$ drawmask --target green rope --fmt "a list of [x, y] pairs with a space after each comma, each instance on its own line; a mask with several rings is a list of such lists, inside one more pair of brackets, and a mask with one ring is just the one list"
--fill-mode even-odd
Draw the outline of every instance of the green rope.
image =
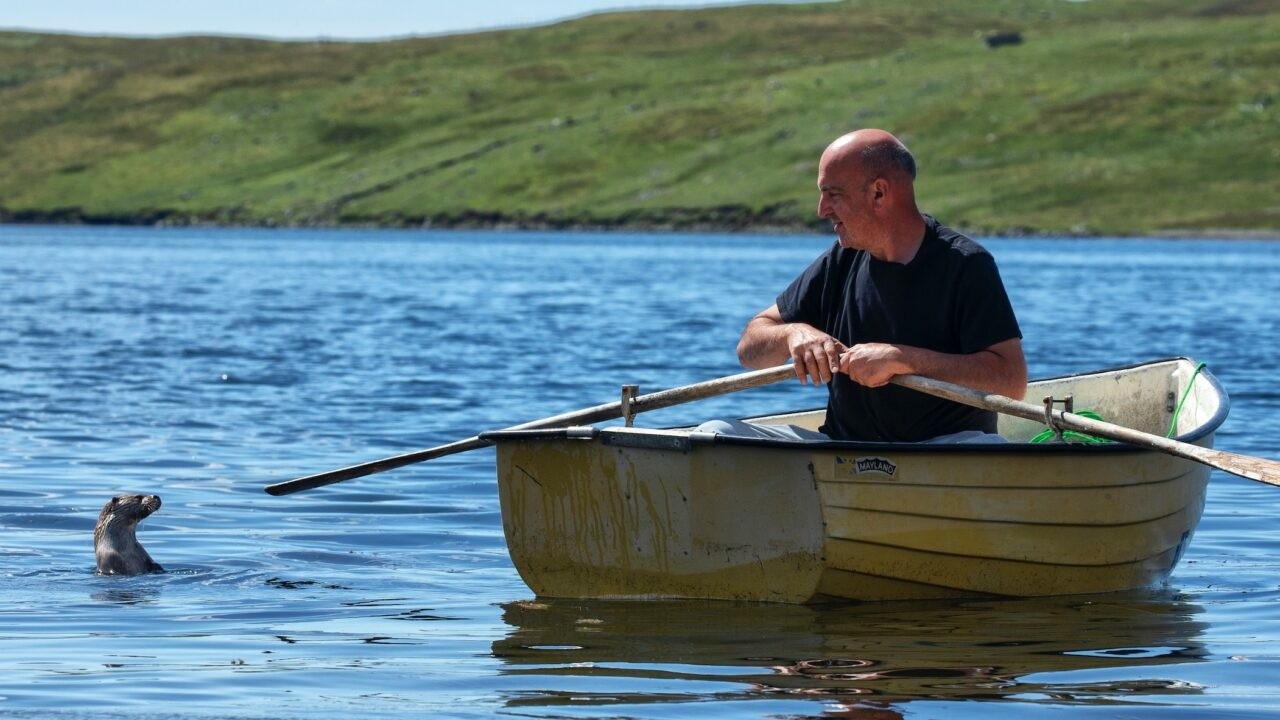
[[1175, 434], [1179, 418], [1186, 400], [1194, 386], [1196, 378], [1199, 374], [1207, 365], [1203, 362], [1198, 364], [1193, 373], [1190, 380], [1179, 401], [1173, 414], [1169, 430], [1166, 437], [1172, 438]]
[[[1067, 442], [1088, 443], [1104, 443], [1109, 441], [1105, 439], [1074, 431], [1069, 430], [1062, 432], [1062, 439]], [[1048, 428], [1032, 438], [1028, 442], [1040, 444], [1052, 441], [1057, 435], [1052, 428]], [[1102, 417], [1095, 412], [1088, 410], [1081, 410], [1073, 414], [1103, 422]]]

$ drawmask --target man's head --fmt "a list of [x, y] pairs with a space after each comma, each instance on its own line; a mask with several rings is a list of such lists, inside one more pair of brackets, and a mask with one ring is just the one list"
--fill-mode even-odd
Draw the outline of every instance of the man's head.
[[832, 221], [843, 247], [873, 250], [900, 241], [904, 235], [904, 223], [914, 225], [919, 218], [914, 196], [915, 160], [905, 146], [891, 134], [882, 130], [864, 129], [841, 136], [827, 147], [820, 160], [818, 182], [820, 192], [819, 215]]

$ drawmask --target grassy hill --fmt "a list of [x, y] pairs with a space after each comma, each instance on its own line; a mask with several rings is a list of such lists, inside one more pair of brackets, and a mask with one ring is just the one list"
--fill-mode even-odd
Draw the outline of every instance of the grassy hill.
[[[942, 5], [908, 0], [850, 0], [832, 3], [603, 14], [539, 28], [374, 43], [282, 42], [220, 38], [129, 39], [0, 32], [0, 218], [10, 220], [419, 225], [814, 227], [816, 157], [828, 141], [848, 129], [873, 125], [896, 132], [918, 156], [921, 206], [952, 224], [982, 231], [1149, 233], [1185, 229], [1280, 230], [1280, 0], [973, 0]], [[982, 38], [996, 32], [1019, 32], [1023, 43], [989, 50]]]

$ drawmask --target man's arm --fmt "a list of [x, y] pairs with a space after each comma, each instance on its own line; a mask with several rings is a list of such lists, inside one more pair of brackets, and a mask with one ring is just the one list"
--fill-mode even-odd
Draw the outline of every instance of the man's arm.
[[903, 374], [916, 374], [1020, 400], [1025, 396], [1027, 385], [1027, 369], [1020, 338], [1011, 338], [972, 354], [948, 354], [911, 346], [880, 343], [868, 343], [856, 345], [845, 351], [840, 358], [840, 370], [862, 385], [876, 387], [887, 384], [893, 376]]
[[762, 369], [782, 364], [789, 358], [793, 359], [797, 378], [803, 383], [810, 380], [815, 384], [826, 384], [839, 369], [841, 355], [846, 349], [844, 345], [830, 335], [806, 323], [785, 323], [776, 304], [755, 316], [745, 328], [737, 348], [738, 358], [743, 366], [752, 369]]

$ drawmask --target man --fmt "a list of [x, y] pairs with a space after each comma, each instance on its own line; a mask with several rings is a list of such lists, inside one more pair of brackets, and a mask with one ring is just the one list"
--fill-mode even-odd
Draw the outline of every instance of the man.
[[913, 442], [942, 439], [968, 439], [995, 431], [995, 414], [892, 385], [887, 382], [898, 374], [917, 374], [1020, 399], [1026, 392], [1027, 373], [1019, 327], [992, 257], [980, 245], [918, 211], [914, 194], [915, 161], [905, 146], [885, 130], [864, 129], [839, 137], [823, 153], [818, 170], [819, 215], [833, 223], [839, 241], [809, 266], [771, 305], [748, 323], [737, 349], [742, 365], [756, 370], [792, 360], [800, 383], [828, 384], [829, 398], [824, 435], [834, 439]]

